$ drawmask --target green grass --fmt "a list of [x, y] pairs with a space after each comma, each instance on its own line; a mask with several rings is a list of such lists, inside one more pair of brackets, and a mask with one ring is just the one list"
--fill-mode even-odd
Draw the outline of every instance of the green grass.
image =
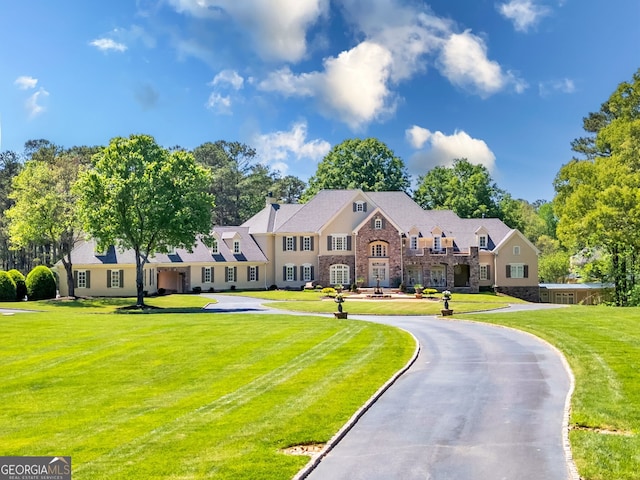
[[629, 480], [639, 478], [640, 460], [640, 308], [589, 307], [574, 306], [558, 310], [475, 315], [462, 318], [510, 326], [530, 332], [548, 341], [560, 349], [568, 359], [576, 379], [576, 386], [572, 401], [571, 424], [574, 429], [569, 433], [573, 455], [581, 476], [588, 480]]
[[[0, 455], [72, 455], [74, 479], [155, 479], [238, 478], [283, 479], [292, 477], [309, 459], [285, 455], [278, 450], [291, 445], [327, 441], [369, 397], [408, 360], [415, 347], [409, 334], [386, 326], [321, 318], [270, 315], [194, 314], [119, 315], [103, 314], [132, 301], [92, 301], [80, 302], [29, 302], [28, 307], [41, 306], [42, 312], [0, 316], [0, 370], [3, 376], [0, 391]], [[153, 298], [167, 308], [178, 302], [197, 302], [195, 296]]]
[[[345, 294], [344, 310], [352, 314], [381, 315], [439, 315], [443, 305], [442, 301], [424, 298], [416, 299], [414, 295], [407, 295], [405, 300], [395, 299], [356, 299], [350, 298], [349, 294]], [[331, 313], [337, 310], [336, 303], [331, 299], [323, 299], [323, 295], [315, 291], [256, 291], [250, 292], [224, 293], [232, 295], [244, 295], [274, 301], [271, 305], [276, 308], [285, 310], [310, 313]], [[449, 307], [456, 313], [474, 312], [489, 310], [506, 306], [510, 303], [524, 303], [522, 300], [506, 296], [491, 294], [459, 294], [455, 293]]]

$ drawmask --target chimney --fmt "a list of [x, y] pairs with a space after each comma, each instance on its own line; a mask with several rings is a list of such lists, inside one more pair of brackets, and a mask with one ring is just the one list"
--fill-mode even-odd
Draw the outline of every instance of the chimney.
[[266, 200], [266, 206], [269, 206], [277, 203], [277, 201], [273, 196], [273, 191], [272, 193], [271, 191], [267, 193]]

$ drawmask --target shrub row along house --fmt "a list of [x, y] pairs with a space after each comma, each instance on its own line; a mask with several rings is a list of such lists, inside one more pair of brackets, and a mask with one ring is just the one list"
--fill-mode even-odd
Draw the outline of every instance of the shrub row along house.
[[[417, 284], [438, 289], [473, 293], [485, 289], [492, 289], [529, 300], [538, 301], [538, 250], [517, 230], [511, 229], [498, 219], [460, 219], [453, 211], [441, 210], [425, 211], [404, 192], [364, 192], [360, 190], [323, 190], [306, 204], [279, 204], [268, 196], [265, 208], [241, 226], [214, 227], [208, 246], [198, 238], [192, 250], [178, 249], [167, 254], [156, 254], [145, 266], [145, 289], [151, 294], [160, 290], [179, 292], [242, 289], [288, 288], [299, 289], [310, 282], [324, 286], [340, 284], [346, 286], [356, 283], [362, 286], [398, 287], [402, 283], [407, 286]], [[118, 296], [135, 295], [135, 261], [132, 251], [119, 252], [112, 247], [104, 252], [97, 252], [93, 241], [81, 243], [72, 253], [76, 293], [82, 296]], [[57, 265], [60, 278], [64, 278], [62, 265]], [[66, 286], [61, 281], [61, 294], [65, 296]]]

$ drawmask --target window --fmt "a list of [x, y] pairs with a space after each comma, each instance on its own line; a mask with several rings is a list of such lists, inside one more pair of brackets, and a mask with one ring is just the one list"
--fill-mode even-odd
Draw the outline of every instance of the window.
[[309, 264], [306, 264], [301, 266], [301, 280], [307, 282], [312, 281], [313, 279], [313, 266]]
[[353, 210], [355, 212], [366, 212], [366, 203], [362, 201], [358, 201], [354, 203]]
[[284, 238], [284, 250], [287, 251], [295, 251], [296, 249], [295, 241], [295, 237], [291, 236], [287, 236], [285, 237]]
[[433, 249], [436, 251], [440, 251], [442, 250], [441, 243], [441, 237], [439, 236], [434, 236], [433, 239]]
[[343, 285], [350, 285], [350, 270], [349, 266], [340, 264], [330, 266], [330, 283], [334, 285], [340, 284]]
[[225, 267], [225, 273], [226, 281], [227, 283], [236, 282], [237, 280], [237, 267]]
[[517, 245], [513, 247], [513, 255], [515, 256], [519, 256], [520, 254], [520, 246], [517, 246]]
[[154, 284], [155, 286], [155, 269], [150, 269], [149, 272], [149, 285], [153, 286]]
[[78, 288], [89, 288], [89, 272], [85, 270], [78, 270], [74, 272], [75, 282], [75, 287]]
[[123, 270], [107, 270], [107, 288], [123, 288]]
[[562, 304], [574, 304], [574, 294], [570, 292], [556, 292], [555, 295], [555, 303]]
[[347, 236], [345, 235], [333, 235], [332, 238], [332, 250], [347, 250]]
[[479, 238], [478, 245], [479, 243], [479, 248], [484, 249], [488, 248], [487, 247], [487, 236], [485, 235], [480, 235]]
[[479, 272], [480, 280], [490, 280], [490, 268], [488, 264], [480, 264], [479, 268]]
[[387, 247], [386, 243], [380, 242], [378, 242], [371, 245], [371, 256], [374, 257], [386, 257], [387, 255]]
[[507, 278], [528, 278], [528, 266], [523, 264], [511, 264], [507, 265], [506, 272]]
[[240, 242], [239, 240], [234, 240], [233, 245], [233, 251], [236, 255], [241, 253]]
[[418, 248], [418, 236], [411, 236], [410, 239], [410, 249], [413, 250], [417, 250]]
[[383, 228], [383, 223], [381, 218], [376, 218], [374, 221], [374, 229], [379, 230]]
[[313, 244], [312, 237], [308, 236], [304, 236], [303, 238], [302, 236], [302, 250], [305, 251], [313, 251]]
[[291, 282], [296, 280], [296, 270], [295, 266], [296, 265], [288, 264], [284, 266], [284, 280], [288, 282]]
[[258, 281], [258, 267], [256, 266], [249, 266], [248, 269], [248, 281], [253, 282]]
[[214, 238], [212, 241], [212, 246], [211, 251], [213, 255], [215, 255], [219, 254], [218, 242], [217, 239]]
[[202, 283], [212, 283], [213, 279], [212, 271], [212, 267], [203, 267], [202, 270]]

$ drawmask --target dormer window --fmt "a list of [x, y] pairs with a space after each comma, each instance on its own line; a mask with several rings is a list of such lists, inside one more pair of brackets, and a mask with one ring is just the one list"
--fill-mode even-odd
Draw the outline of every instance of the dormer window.
[[380, 218], [376, 218], [374, 221], [374, 229], [379, 230], [383, 229], [382, 228], [382, 219]]
[[366, 212], [367, 210], [367, 206], [366, 202], [362, 201], [357, 201], [353, 203], [353, 211], [356, 212]]
[[441, 241], [441, 237], [439, 236], [434, 236], [433, 239], [433, 247], [435, 251], [441, 251], [442, 249]]
[[488, 242], [487, 235], [480, 235], [478, 238], [478, 245], [480, 249], [486, 249], [488, 244]]
[[214, 255], [215, 255], [219, 254], [218, 241], [218, 240], [214, 238], [212, 241], [211, 253]]
[[236, 254], [236, 255], [241, 253], [240, 242], [239, 240], [234, 240], [233, 245], [233, 253]]
[[410, 250], [417, 250], [418, 248], [418, 236], [416, 235], [412, 235], [410, 238]]

